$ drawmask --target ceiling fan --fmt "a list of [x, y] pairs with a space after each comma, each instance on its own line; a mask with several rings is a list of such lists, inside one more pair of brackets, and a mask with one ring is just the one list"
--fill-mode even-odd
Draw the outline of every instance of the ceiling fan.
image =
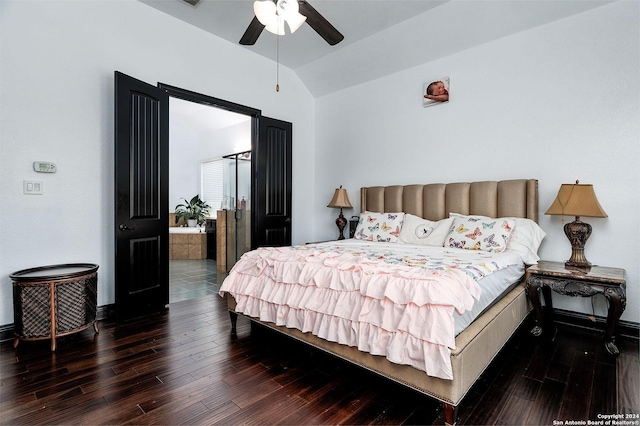
[[344, 39], [344, 36], [305, 0], [265, 0], [254, 2], [254, 11], [256, 15], [251, 22], [239, 42], [241, 45], [254, 45], [264, 28], [273, 33], [280, 35], [284, 35], [284, 23], [286, 21], [292, 34], [306, 21], [329, 45], [335, 45]]

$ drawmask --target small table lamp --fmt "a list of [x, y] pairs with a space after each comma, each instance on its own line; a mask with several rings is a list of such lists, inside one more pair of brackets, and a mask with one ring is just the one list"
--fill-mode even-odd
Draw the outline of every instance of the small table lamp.
[[327, 207], [340, 208], [340, 213], [336, 221], [340, 233], [338, 239], [339, 240], [344, 239], [343, 231], [347, 223], [347, 219], [343, 215], [342, 208], [353, 208], [348, 198], [348, 195], [346, 189], [343, 189], [341, 184], [340, 188], [336, 189], [335, 190], [333, 197]]
[[564, 224], [564, 232], [571, 244], [572, 248], [572, 254], [569, 260], [565, 262], [565, 267], [574, 267], [590, 269], [591, 264], [586, 258], [584, 254], [584, 247], [592, 231], [592, 226], [579, 220], [581, 216], [604, 218], [608, 216], [599, 204], [593, 189], [593, 185], [587, 184], [580, 184], [577, 180], [575, 184], [562, 184], [560, 189], [556, 198], [545, 214], [550, 215], [566, 215], [577, 216], [574, 222]]

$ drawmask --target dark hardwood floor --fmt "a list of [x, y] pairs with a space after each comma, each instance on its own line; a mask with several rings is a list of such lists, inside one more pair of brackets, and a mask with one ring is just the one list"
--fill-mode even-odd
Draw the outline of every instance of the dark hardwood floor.
[[[441, 424], [443, 420], [439, 402], [261, 327], [250, 327], [248, 320], [239, 317], [237, 338], [231, 338], [229, 317], [223, 299], [214, 295], [172, 304], [166, 312], [133, 324], [117, 325], [112, 322], [100, 322], [100, 333], [94, 334], [93, 329], [59, 339], [57, 352], [51, 354], [48, 341], [21, 342], [16, 352], [9, 341], [0, 344], [0, 423], [4, 425], [37, 424], [222, 424]], [[478, 425], [508, 424], [515, 425], [553, 425], [554, 420], [598, 420], [598, 414], [640, 414], [640, 380], [638, 341], [619, 338], [620, 356], [614, 359], [604, 351], [601, 332], [560, 325], [555, 342], [535, 341], [528, 333], [530, 322], [519, 330], [468, 394], [459, 408], [459, 424]]]

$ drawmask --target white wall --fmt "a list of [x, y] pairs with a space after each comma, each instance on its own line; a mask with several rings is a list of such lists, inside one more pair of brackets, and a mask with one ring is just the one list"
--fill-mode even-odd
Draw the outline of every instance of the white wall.
[[[115, 302], [114, 277], [113, 104], [113, 72], [117, 70], [152, 84], [160, 82], [259, 109], [267, 116], [293, 122], [294, 196], [293, 217], [310, 217], [312, 206], [297, 194], [313, 194], [314, 100], [299, 79], [288, 69], [280, 67], [280, 93], [274, 91], [275, 62], [253, 55], [245, 49], [204, 32], [134, 0], [80, 2], [71, 0], [30, 2], [2, 0], [0, 6], [0, 239], [0, 324], [13, 324], [13, 312], [10, 273], [24, 268], [70, 262], [90, 262], [99, 264], [98, 305]], [[44, 195], [22, 195], [22, 183], [26, 178], [44, 181]], [[54, 161], [58, 167], [58, 173], [47, 175], [34, 172], [31, 164], [37, 160]], [[293, 221], [294, 242], [311, 239], [311, 228]]]
[[[201, 163], [221, 158], [226, 155], [251, 150], [251, 121], [250, 117], [241, 123], [217, 129], [207, 128], [191, 120], [187, 120], [179, 114], [170, 113], [170, 122], [169, 171], [170, 180], [169, 187], [169, 212], [174, 212], [176, 204], [184, 203], [183, 197], [188, 199], [201, 192]], [[212, 216], [221, 206], [212, 206]], [[200, 108], [214, 108], [209, 106], [203, 106]]]
[[[565, 261], [570, 255], [570, 245], [563, 233], [561, 218], [543, 215], [555, 197], [561, 184], [579, 181], [593, 184], [599, 200], [609, 217], [605, 219], [582, 218], [594, 227], [586, 248], [586, 256], [593, 264], [626, 268], [627, 274], [627, 308], [621, 319], [640, 322], [640, 219], [640, 139], [640, 86], [639, 9], [636, 1], [619, 1], [576, 16], [506, 38], [318, 99], [316, 103], [316, 184], [317, 239], [332, 238], [338, 232], [334, 223], [337, 212], [325, 207], [337, 186], [344, 185], [355, 208], [348, 215], [359, 212], [359, 190], [360, 186], [524, 178], [539, 178], [540, 224], [548, 234], [539, 252], [543, 259]], [[444, 76], [451, 76], [450, 103], [423, 109], [422, 83]], [[591, 299], [554, 295], [556, 307], [592, 313]], [[606, 307], [602, 298], [594, 298], [596, 315], [606, 316]]]
[[189, 200], [195, 195], [200, 194], [201, 181], [200, 178], [201, 173], [200, 168], [200, 146], [202, 145], [204, 136], [199, 128], [194, 128], [190, 123], [186, 123], [178, 116], [170, 114], [169, 141], [169, 192], [168, 197], [169, 201], [168, 212], [174, 212], [176, 205], [184, 203], [183, 197]]
[[201, 140], [199, 151], [199, 157], [201, 161], [217, 159], [227, 155], [243, 152], [251, 150], [251, 120], [245, 122], [222, 128], [209, 134], [206, 139]]

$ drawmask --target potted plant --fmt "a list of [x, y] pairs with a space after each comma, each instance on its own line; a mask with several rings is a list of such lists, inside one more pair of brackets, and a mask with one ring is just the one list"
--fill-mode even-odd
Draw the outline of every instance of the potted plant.
[[198, 196], [200, 195], [195, 195], [189, 202], [184, 198], [180, 198], [186, 202], [179, 204], [175, 207], [175, 223], [178, 223], [182, 217], [188, 224], [188, 226], [195, 226], [196, 224], [200, 225], [204, 224], [207, 216], [210, 212], [211, 207]]

